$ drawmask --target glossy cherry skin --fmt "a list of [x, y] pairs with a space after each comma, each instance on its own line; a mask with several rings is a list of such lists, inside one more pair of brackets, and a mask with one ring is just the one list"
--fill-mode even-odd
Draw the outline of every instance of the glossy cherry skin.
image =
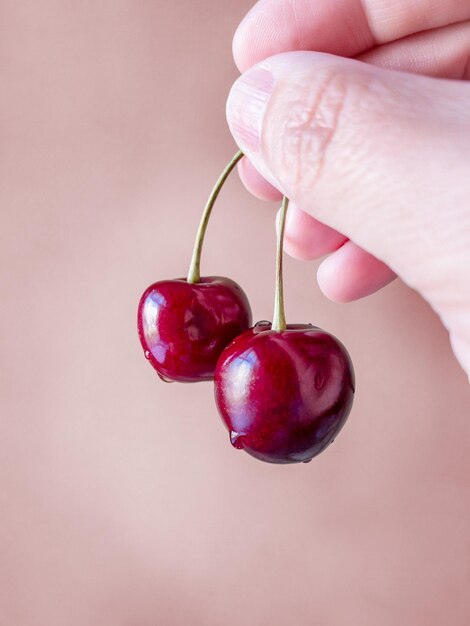
[[346, 349], [335, 337], [311, 325], [289, 325], [286, 331], [272, 332], [270, 322], [259, 324], [240, 335], [225, 349], [218, 362], [215, 377], [215, 395], [219, 412], [229, 431], [232, 445], [263, 461], [281, 464], [307, 462], [320, 453], [333, 441], [345, 423], [352, 407], [355, 384], [352, 364]]
[[139, 337], [146, 357], [164, 381], [195, 382], [213, 379], [217, 361], [224, 348], [238, 335], [251, 326], [251, 309], [247, 298], [240, 286], [229, 278], [221, 277], [204, 277], [197, 283], [189, 283], [184, 279], [160, 281], [150, 286], [143, 294], [138, 309], [138, 327]]

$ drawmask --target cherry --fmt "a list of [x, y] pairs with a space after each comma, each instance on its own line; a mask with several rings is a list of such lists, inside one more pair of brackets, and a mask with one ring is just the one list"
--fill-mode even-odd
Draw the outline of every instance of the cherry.
[[320, 453], [332, 442], [343, 426], [351, 410], [354, 393], [354, 375], [351, 361], [345, 347], [333, 336], [312, 325], [286, 325], [283, 299], [282, 252], [285, 223], [289, 201], [284, 197], [279, 226], [277, 256], [276, 293], [273, 323], [263, 322], [246, 331], [234, 340], [220, 356], [215, 373], [215, 397], [219, 412], [230, 433], [231, 443], [236, 447], [263, 461], [281, 464], [307, 462]]
[[354, 394], [354, 373], [350, 358], [344, 346], [332, 335], [310, 324], [287, 325], [284, 312], [282, 267], [283, 263], [283, 240], [289, 200], [284, 196], [278, 234], [275, 305], [273, 323], [261, 322], [251, 329], [251, 310], [246, 296], [239, 285], [227, 277], [200, 277], [200, 260], [203, 242], [212, 209], [225, 181], [243, 155], [239, 151], [223, 172], [212, 192], [204, 211], [198, 232], [187, 279], [164, 280], [154, 283], [143, 293], [138, 310], [138, 325], [139, 337], [146, 356], [161, 378], [166, 381], [193, 382], [214, 379], [216, 403], [220, 414], [230, 433], [231, 444], [263, 461], [282, 464], [308, 462], [331, 444], [346, 422], [352, 406]]
[[184, 279], [161, 281], [150, 286], [144, 293], [139, 304], [138, 323], [139, 337], [146, 356], [161, 378], [166, 381], [193, 382], [213, 379], [217, 360], [224, 348], [238, 335], [251, 326], [251, 312], [247, 297], [237, 283], [225, 277], [206, 277], [193, 284]]
[[261, 460], [273, 463], [290, 463], [307, 462], [324, 450], [335, 438], [343, 426], [351, 410], [354, 392], [354, 376], [351, 362], [345, 347], [332, 335], [310, 325], [288, 325], [286, 330], [274, 331], [268, 321], [246, 331], [232, 342], [220, 356], [215, 375], [215, 393], [218, 409], [229, 431], [232, 444]]
[[239, 285], [229, 278], [221, 277], [200, 277], [200, 262], [204, 238], [211, 213], [216, 200], [226, 180], [244, 154], [238, 152], [222, 173], [211, 194], [204, 210], [197, 235], [187, 279], [166, 280], [155, 283], [144, 292], [138, 308], [138, 327], [139, 337], [146, 357], [162, 379], [168, 382], [195, 382], [213, 379], [217, 360], [224, 348], [238, 335], [251, 325], [251, 310], [246, 296]]

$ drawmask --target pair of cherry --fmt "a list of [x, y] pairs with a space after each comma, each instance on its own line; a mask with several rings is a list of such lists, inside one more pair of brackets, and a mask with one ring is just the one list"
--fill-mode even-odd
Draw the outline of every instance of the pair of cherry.
[[289, 463], [308, 462], [330, 444], [344, 425], [351, 409], [354, 393], [354, 374], [350, 358], [344, 346], [333, 336], [309, 324], [286, 325], [284, 314], [282, 272], [282, 246], [288, 199], [284, 198], [278, 239], [276, 293], [273, 323], [260, 322], [251, 327], [252, 315], [248, 299], [239, 285], [226, 277], [201, 277], [199, 269], [203, 240], [212, 209], [225, 181], [243, 155], [239, 151], [228, 165], [215, 186], [204, 211], [187, 279], [160, 281], [150, 286], [143, 294], [138, 308], [138, 328], [140, 340], [146, 357], [163, 380], [182, 382], [215, 381], [215, 397], [219, 412], [229, 431], [232, 445], [261, 460], [273, 463]]

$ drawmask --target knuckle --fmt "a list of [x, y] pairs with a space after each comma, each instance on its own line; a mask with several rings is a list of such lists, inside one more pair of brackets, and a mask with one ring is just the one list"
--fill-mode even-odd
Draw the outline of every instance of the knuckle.
[[311, 189], [320, 177], [328, 159], [328, 150], [339, 129], [349, 88], [349, 81], [344, 69], [326, 68], [318, 71], [303, 84], [286, 85], [286, 91], [281, 96], [279, 105], [282, 109], [275, 112], [276, 127], [272, 129], [274, 170], [279, 180], [288, 182], [288, 187], [293, 186], [298, 192]]

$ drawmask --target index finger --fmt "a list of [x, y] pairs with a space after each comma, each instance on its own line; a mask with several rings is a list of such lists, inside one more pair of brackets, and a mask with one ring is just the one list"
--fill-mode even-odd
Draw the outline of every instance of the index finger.
[[311, 50], [352, 57], [364, 52], [378, 45], [396, 40], [415, 33], [470, 19], [470, 0], [369, 0], [259, 0], [241, 23], [235, 35], [233, 47], [235, 60], [241, 72], [266, 58], [282, 52], [298, 50]]

